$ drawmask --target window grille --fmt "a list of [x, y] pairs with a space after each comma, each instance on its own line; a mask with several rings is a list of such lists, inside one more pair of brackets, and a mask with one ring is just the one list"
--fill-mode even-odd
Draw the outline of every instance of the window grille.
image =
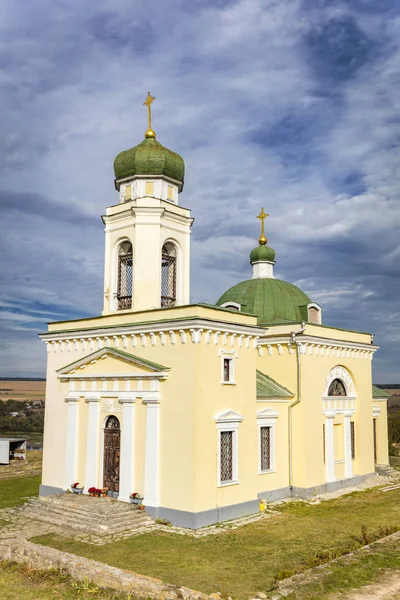
[[345, 387], [343, 383], [340, 379], [334, 379], [330, 385], [328, 392], [328, 396], [347, 396]]
[[350, 422], [350, 426], [351, 442], [351, 458], [354, 459], [355, 459], [355, 424], [354, 422]]
[[128, 309], [132, 307], [132, 294], [133, 272], [133, 259], [132, 244], [127, 241], [120, 244], [118, 255], [118, 281], [117, 294], [118, 310]]
[[233, 480], [233, 431], [221, 431], [220, 434], [220, 478], [221, 482], [227, 482]]
[[260, 463], [261, 471], [266, 471], [271, 469], [271, 426], [264, 426], [260, 428]]
[[118, 418], [113, 415], [112, 415], [108, 417], [106, 423], [106, 429], [119, 429], [120, 427], [120, 423], [118, 419]]
[[170, 307], [176, 305], [176, 283], [177, 261], [177, 254], [175, 245], [168, 241], [162, 248], [161, 267], [161, 307]]
[[231, 359], [224, 358], [223, 363], [223, 378], [224, 382], [229, 382], [231, 379]]

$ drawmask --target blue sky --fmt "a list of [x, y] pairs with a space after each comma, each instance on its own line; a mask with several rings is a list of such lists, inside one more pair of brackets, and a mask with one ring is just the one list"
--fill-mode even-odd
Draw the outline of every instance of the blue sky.
[[1, 126], [0, 203], [2, 221], [0, 275], [0, 376], [42, 376], [45, 372], [45, 351], [36, 334], [45, 330], [47, 321], [100, 314], [102, 306], [104, 235], [100, 217], [106, 207], [119, 201], [113, 183], [113, 161], [117, 153], [140, 142], [146, 127], [145, 97], [149, 89], [155, 97], [153, 123], [159, 141], [184, 156], [187, 180], [179, 202], [193, 211], [191, 300], [213, 302], [231, 285], [252, 275], [248, 257], [259, 235], [257, 215], [262, 205], [271, 216], [266, 223], [267, 237], [277, 253], [276, 276], [296, 284], [323, 306], [325, 324], [373, 332], [381, 349], [374, 359], [375, 382], [399, 382], [400, 298], [400, 167], [399, 155], [400, 135], [400, 1], [247, 0], [237, 1], [133, 0], [7, 0], [0, 5], [0, 122]]

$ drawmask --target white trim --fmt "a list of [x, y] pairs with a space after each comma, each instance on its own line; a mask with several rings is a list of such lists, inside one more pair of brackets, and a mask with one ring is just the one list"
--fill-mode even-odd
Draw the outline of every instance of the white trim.
[[268, 397], [258, 396], [256, 400], [256, 403], [283, 403], [287, 404], [291, 402], [291, 399], [276, 398], [272, 397]]
[[118, 400], [122, 405], [121, 443], [120, 452], [121, 453], [120, 464], [119, 494], [118, 500], [126, 502], [130, 502], [130, 493], [134, 492], [134, 474], [135, 450], [135, 397], [127, 398]]
[[[301, 338], [304, 349], [303, 353], [305, 354], [305, 347], [311, 344], [321, 346], [329, 351], [331, 350], [335, 351], [338, 349], [351, 350], [355, 352], [358, 359], [359, 357], [359, 353], [363, 350], [365, 355], [372, 354], [378, 350], [379, 346], [368, 343], [351, 342], [343, 340], [338, 340], [331, 338], [326, 338], [303, 334]], [[267, 336], [264, 332], [264, 336], [259, 340], [258, 344], [264, 346], [282, 344], [287, 344], [289, 347], [292, 343], [289, 332], [278, 336]], [[318, 327], [318, 324], [309, 323], [309, 325]], [[354, 354], [353, 356], [349, 356], [346, 358], [355, 358]], [[319, 353], [319, 355], [324, 356], [324, 353]], [[366, 359], [368, 356], [364, 356]]]
[[[316, 303], [312, 302], [307, 305], [307, 318], [310, 325], [321, 325], [322, 323], [322, 309], [320, 305]], [[317, 309], [318, 313], [318, 321], [317, 323], [309, 321], [309, 308], [313, 308]]]
[[68, 396], [65, 400], [68, 404], [67, 418], [66, 437], [65, 467], [64, 478], [64, 489], [69, 489], [72, 483], [76, 482], [77, 472], [77, 465], [79, 430], [79, 398], [75, 398]]
[[[223, 351], [218, 354], [221, 356], [221, 385], [236, 385], [235, 378], [235, 360], [236, 356], [234, 352]], [[225, 359], [229, 361], [229, 380], [225, 380], [224, 363]]]
[[87, 425], [86, 444], [86, 462], [84, 488], [86, 493], [90, 487], [104, 487], [99, 485], [99, 440], [100, 430], [99, 426], [100, 412], [100, 399], [98, 394], [97, 397], [85, 398], [85, 401], [88, 405]]
[[372, 409], [373, 414], [373, 418], [378, 418], [381, 412], [381, 408], [378, 406], [373, 404]]
[[[231, 410], [229, 410], [214, 417], [217, 426], [218, 444], [217, 476], [217, 487], [225, 487], [231, 485], [239, 484], [238, 469], [238, 437], [239, 423], [243, 420], [243, 416]], [[221, 433], [227, 431], [232, 433], [232, 481], [221, 481], [220, 474], [221, 476]]]
[[352, 460], [351, 427], [351, 418], [354, 414], [350, 412], [344, 412], [344, 447], [345, 477], [349, 478], [353, 476], [352, 465]]
[[[269, 327], [262, 328], [254, 325], [245, 325], [227, 322], [214, 319], [195, 318], [184, 321], [179, 321], [174, 328], [175, 320], [157, 321], [150, 323], [134, 325], [130, 324], [123, 326], [114, 326], [106, 325], [103, 327], [81, 328], [38, 334], [43, 341], [66, 341], [74, 339], [78, 336], [82, 339], [101, 337], [109, 337], [113, 335], [129, 335], [154, 332], [155, 333], [162, 331], [169, 333], [171, 329], [176, 333], [180, 331], [183, 327], [188, 330], [192, 329], [210, 329], [224, 333], [246, 334], [264, 336]], [[124, 311], [118, 311], [112, 314], [119, 314]], [[183, 308], [191, 305], [183, 305], [179, 308]], [[158, 309], [164, 311], [169, 309]]]
[[[275, 472], [276, 468], [275, 434], [276, 419], [279, 417], [279, 413], [271, 409], [267, 408], [257, 412], [258, 445], [258, 474], [261, 475]], [[261, 427], [270, 427], [270, 468], [266, 470], [262, 470], [261, 465]]]
[[227, 302], [226, 302], [220, 305], [222, 309], [223, 308], [233, 308], [233, 310], [237, 309], [237, 311], [241, 311], [241, 304], [231, 301]]
[[153, 401], [148, 401], [146, 408], [146, 427], [145, 450], [144, 497], [145, 506], [159, 507], [159, 489], [160, 467], [160, 409], [159, 402]]

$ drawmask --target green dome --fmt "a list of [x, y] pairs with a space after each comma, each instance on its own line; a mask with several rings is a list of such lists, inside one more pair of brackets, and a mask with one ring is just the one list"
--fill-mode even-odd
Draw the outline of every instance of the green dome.
[[252, 313], [258, 317], [258, 322], [263, 324], [291, 322], [307, 321], [307, 312], [306, 307], [311, 301], [308, 296], [293, 284], [280, 280], [272, 278], [256, 278], [241, 282], [232, 287], [223, 294], [217, 302], [217, 306], [230, 302], [240, 303], [242, 312]]
[[161, 144], [155, 138], [149, 137], [143, 140], [140, 144], [128, 150], [122, 152], [115, 158], [114, 167], [116, 181], [137, 175], [164, 175], [181, 183], [180, 190], [183, 186], [185, 166], [184, 161], [180, 155], [168, 149]]
[[250, 256], [250, 261], [251, 263], [259, 261], [268, 261], [273, 262], [275, 258], [275, 251], [271, 247], [264, 245], [259, 245], [251, 251]]

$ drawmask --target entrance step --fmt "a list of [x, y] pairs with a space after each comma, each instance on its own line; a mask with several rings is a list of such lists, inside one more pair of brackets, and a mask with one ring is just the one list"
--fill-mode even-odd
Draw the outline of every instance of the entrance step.
[[388, 465], [382, 465], [376, 464], [375, 466], [375, 470], [378, 475], [387, 477], [394, 476], [398, 477], [399, 471]]
[[14, 513], [18, 513], [27, 518], [44, 522], [61, 528], [100, 535], [108, 535], [123, 532], [136, 532], [148, 530], [153, 527], [154, 523], [153, 519], [135, 505], [124, 503], [108, 498], [96, 498], [80, 495], [65, 494], [61, 496], [52, 496], [32, 499], [23, 506], [12, 509]]

